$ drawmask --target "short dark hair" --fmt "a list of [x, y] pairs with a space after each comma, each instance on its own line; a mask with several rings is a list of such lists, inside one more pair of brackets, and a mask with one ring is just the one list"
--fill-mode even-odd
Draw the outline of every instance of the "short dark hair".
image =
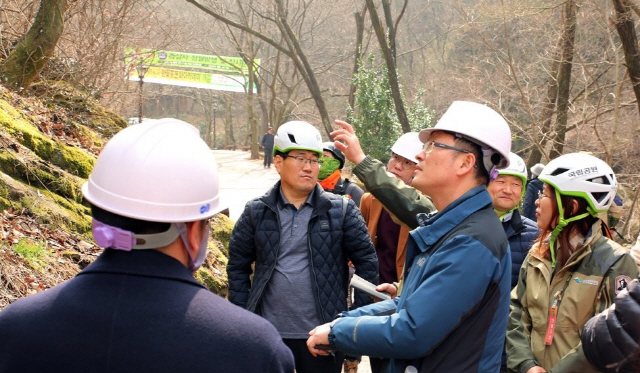
[[170, 228], [171, 223], [152, 222], [126, 217], [112, 213], [101, 208], [91, 204], [92, 217], [105, 224], [138, 234], [150, 234], [166, 232]]

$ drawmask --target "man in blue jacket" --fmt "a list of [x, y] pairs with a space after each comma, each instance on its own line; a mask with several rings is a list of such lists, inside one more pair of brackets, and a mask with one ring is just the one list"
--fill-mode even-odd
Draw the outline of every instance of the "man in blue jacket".
[[[434, 128], [423, 130], [419, 138], [425, 143], [424, 150], [415, 158], [419, 160], [412, 185], [431, 199], [438, 213], [418, 216], [419, 226], [410, 233], [402, 292], [399, 297], [347, 312], [331, 323], [313, 329], [306, 344], [313, 355], [326, 355], [327, 351], [316, 346], [327, 345], [330, 349], [388, 359], [385, 373], [402, 373], [409, 365], [421, 372], [499, 372], [509, 307], [511, 260], [506, 236], [493, 209], [491, 197], [486, 190], [487, 183], [497, 175], [497, 169], [507, 167], [511, 136], [507, 122], [497, 113], [484, 105], [459, 101], [453, 103]], [[334, 133], [336, 141], [346, 141], [343, 152], [347, 153], [353, 130], [348, 125]]]
[[[309, 331], [316, 325], [328, 322], [347, 309], [348, 261], [354, 263], [356, 274], [371, 282], [378, 283], [378, 264], [374, 247], [369, 237], [366, 225], [353, 200], [324, 191], [317, 181], [321, 157], [323, 153], [320, 132], [309, 123], [298, 121], [286, 122], [278, 128], [274, 142], [274, 164], [281, 180], [265, 195], [248, 202], [233, 230], [229, 246], [228, 276], [230, 301], [262, 316], [272, 323], [294, 355], [296, 373], [312, 373], [341, 372], [343, 354], [315, 359], [305, 346]], [[371, 297], [356, 292], [354, 306], [371, 303]]]
[[192, 274], [203, 262], [206, 256], [209, 237], [209, 219], [224, 208], [219, 199], [218, 175], [215, 159], [193, 125], [174, 119], [161, 119], [131, 126], [118, 133], [106, 144], [82, 192], [92, 206], [92, 231], [97, 244], [106, 249], [95, 261], [73, 279], [45, 291], [14, 302], [0, 313], [0, 372], [167, 372], [253, 372], [292, 373], [293, 357], [272, 325], [265, 320], [232, 304], [211, 292], [195, 280]]

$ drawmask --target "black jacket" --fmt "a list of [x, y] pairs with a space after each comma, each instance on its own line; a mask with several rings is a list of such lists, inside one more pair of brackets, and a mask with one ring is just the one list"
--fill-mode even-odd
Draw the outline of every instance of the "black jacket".
[[581, 338], [583, 351], [589, 362], [598, 370], [604, 372], [634, 373], [639, 371], [637, 364], [640, 352], [640, 284], [637, 279], [627, 286], [628, 291], [622, 291], [616, 298], [613, 305], [606, 310], [590, 319], [584, 326]]
[[512, 264], [511, 281], [512, 290], [517, 284], [521, 266], [539, 232], [539, 228], [535, 222], [521, 215], [518, 210], [514, 210], [511, 217], [508, 221], [503, 221], [502, 224], [508, 239], [510, 247]]
[[173, 258], [154, 250], [135, 250], [128, 252], [107, 249], [96, 261], [71, 280], [45, 291], [14, 302], [0, 313], [0, 372], [98, 372], [102, 373], [155, 372], [257, 372], [288, 373], [294, 370], [293, 356], [273, 326], [265, 320], [232, 304], [207, 290], [193, 278], [185, 266]]
[[[326, 192], [317, 184], [314, 192], [313, 209], [308, 228], [309, 249], [311, 254], [309, 258], [313, 277], [315, 301], [318, 314], [323, 322], [329, 322], [339, 313], [347, 309], [348, 261], [352, 261], [359, 276], [377, 285], [378, 279], [378, 261], [366, 225], [358, 209], [352, 200]], [[280, 227], [277, 209], [277, 201], [280, 191], [280, 181], [267, 194], [248, 202], [233, 230], [229, 246], [229, 260], [227, 268], [229, 283], [229, 301], [253, 312], [259, 312], [261, 297], [276, 264], [280, 238]], [[356, 292], [355, 307], [371, 303], [371, 297]], [[255, 274], [252, 281], [251, 277], [255, 262]], [[342, 208], [346, 202], [346, 211]]]

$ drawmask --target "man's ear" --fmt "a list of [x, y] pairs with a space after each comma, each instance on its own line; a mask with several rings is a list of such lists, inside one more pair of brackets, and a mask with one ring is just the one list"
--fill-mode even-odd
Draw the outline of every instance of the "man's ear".
[[466, 153], [462, 154], [458, 154], [458, 157], [462, 156], [462, 161], [460, 164], [459, 171], [460, 175], [466, 174], [466, 173], [470, 172], [474, 172], [475, 162], [476, 159], [474, 154], [470, 153]]
[[191, 256], [195, 258], [199, 249], [199, 247], [203, 237], [202, 236], [204, 233], [203, 225], [206, 222], [200, 221], [193, 222], [186, 222], [187, 234], [187, 238], [189, 242], [191, 251]]

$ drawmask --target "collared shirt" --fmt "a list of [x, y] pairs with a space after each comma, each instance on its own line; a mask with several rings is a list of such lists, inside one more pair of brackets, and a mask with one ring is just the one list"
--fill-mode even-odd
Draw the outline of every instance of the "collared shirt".
[[262, 305], [262, 316], [271, 322], [281, 334], [282, 338], [291, 339], [308, 339], [308, 332], [321, 323], [321, 321], [316, 309], [312, 286], [308, 239], [308, 228], [313, 208], [312, 202], [313, 192], [308, 196], [306, 201], [297, 208], [287, 200], [281, 190], [277, 206], [280, 224], [281, 238], [275, 269], [265, 290]]

